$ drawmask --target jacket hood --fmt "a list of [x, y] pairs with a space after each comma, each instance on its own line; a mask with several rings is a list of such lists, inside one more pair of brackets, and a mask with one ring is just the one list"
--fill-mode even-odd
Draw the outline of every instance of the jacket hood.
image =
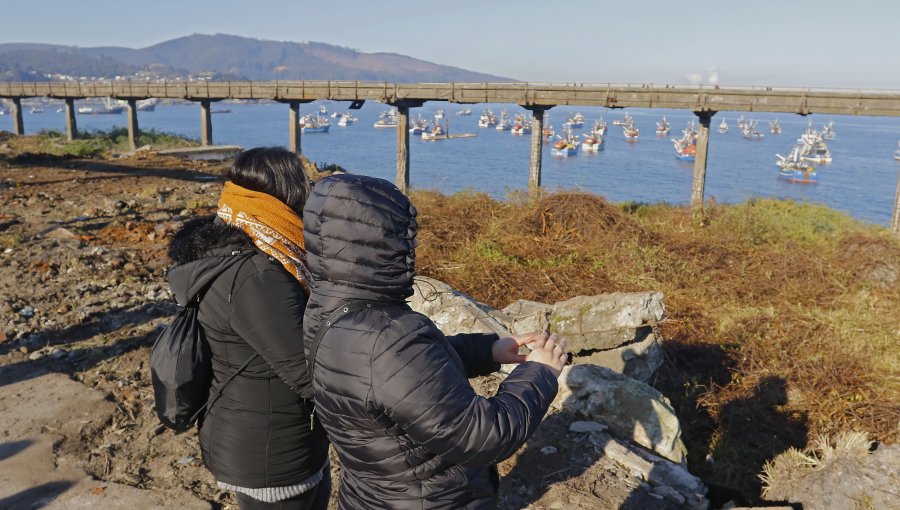
[[248, 235], [237, 229], [231, 227], [214, 217], [206, 217], [188, 222], [174, 235], [167, 254], [176, 263], [167, 273], [170, 287], [178, 304], [184, 306], [193, 299], [211, 282], [225, 271], [246, 257], [237, 255], [255, 253]]
[[407, 197], [388, 181], [373, 177], [349, 174], [339, 174], [320, 180], [313, 189], [304, 209], [304, 237], [308, 264], [315, 281], [314, 293], [373, 299], [403, 300], [413, 294], [413, 279], [415, 275], [415, 239], [417, 231], [416, 210]]

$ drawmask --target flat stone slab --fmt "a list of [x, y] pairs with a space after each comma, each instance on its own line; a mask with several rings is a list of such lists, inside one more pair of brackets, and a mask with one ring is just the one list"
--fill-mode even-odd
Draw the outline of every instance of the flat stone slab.
[[187, 159], [198, 160], [222, 160], [232, 158], [242, 151], [244, 147], [233, 145], [220, 145], [214, 146], [183, 148], [169, 149], [157, 151], [158, 154], [163, 155]]
[[184, 510], [208, 510], [210, 505], [185, 491], [144, 490], [121, 484], [96, 480], [85, 472], [82, 459], [66, 451], [75, 450], [76, 443], [89, 440], [110, 423], [116, 410], [114, 404], [106, 399], [102, 393], [71, 379], [67, 375], [46, 370], [29, 361], [0, 367], [0, 508], [12, 510], [30, 510], [35, 508], [108, 510], [121, 509], [151, 510], [173, 508]]

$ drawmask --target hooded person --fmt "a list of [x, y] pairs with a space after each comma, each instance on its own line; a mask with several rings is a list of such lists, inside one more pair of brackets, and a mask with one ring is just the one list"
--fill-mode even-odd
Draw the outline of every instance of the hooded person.
[[241, 152], [228, 172], [216, 217], [191, 220], [175, 235], [168, 249], [175, 264], [168, 273], [169, 283], [180, 305], [199, 299], [198, 317], [212, 353], [213, 388], [224, 388], [198, 421], [202, 459], [222, 489], [234, 491], [241, 510], [268, 509], [326, 509], [330, 496], [330, 472], [327, 455], [328, 443], [322, 427], [311, 425], [312, 389], [303, 348], [302, 324], [310, 277], [305, 265], [300, 214], [309, 192], [308, 181], [297, 156], [282, 148], [257, 148]]
[[[304, 235], [308, 265], [314, 281], [304, 319], [306, 351], [313, 364], [316, 414], [333, 443], [341, 463], [340, 509], [484, 509], [496, 507], [499, 481], [495, 464], [512, 455], [538, 427], [558, 389], [557, 378], [566, 358], [564, 343], [542, 332], [499, 339], [496, 334], [465, 334], [446, 337], [427, 317], [411, 310], [405, 301], [413, 292], [417, 224], [416, 211], [406, 196], [387, 180], [346, 174], [327, 177], [315, 185], [304, 209]], [[477, 396], [467, 378], [497, 371], [500, 363], [522, 362], [500, 386], [494, 398]], [[362, 301], [373, 305], [342, 314], [345, 303]], [[527, 357], [516, 353], [524, 343], [534, 348]], [[328, 327], [314, 348], [317, 332], [328, 320]]]

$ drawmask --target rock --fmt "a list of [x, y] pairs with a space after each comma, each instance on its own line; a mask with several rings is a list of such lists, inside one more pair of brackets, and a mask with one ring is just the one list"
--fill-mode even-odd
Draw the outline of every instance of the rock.
[[558, 452], [557, 448], [553, 446], [545, 446], [540, 449], [540, 452], [545, 455], [550, 455], [554, 454]]
[[649, 385], [625, 376], [609, 368], [592, 365], [565, 366], [559, 380], [559, 391], [553, 406], [606, 425], [618, 436], [635, 442], [676, 463], [685, 462], [686, 449], [681, 439], [680, 423], [668, 399]]
[[412, 309], [429, 317], [444, 334], [495, 332], [501, 336], [509, 336], [510, 332], [498, 317], [504, 318], [500, 312], [484, 304], [440, 281], [430, 278], [418, 276], [415, 280], [414, 287], [414, 294], [408, 301]]
[[608, 427], [600, 423], [593, 421], [573, 421], [569, 426], [569, 432], [578, 433], [583, 433], [600, 432], [605, 431]]
[[77, 238], [77, 235], [71, 231], [65, 228], [61, 227], [57, 227], [50, 230], [44, 233], [42, 237], [49, 239], [70, 239]]
[[35, 351], [28, 355], [28, 359], [34, 361], [38, 360], [44, 357], [44, 354], [40, 351]]
[[585, 355], [579, 355], [574, 359], [574, 364], [587, 364], [605, 366], [639, 381], [646, 382], [650, 381], [663, 362], [663, 352], [660, 338], [654, 331], [646, 329], [646, 338], [611, 349], [598, 351]]
[[19, 313], [22, 317], [29, 318], [33, 317], [35, 314], [35, 309], [30, 306], [26, 306], [19, 310]]
[[[655, 491], [657, 487], [667, 487], [677, 492], [684, 500], [679, 507], [694, 510], [706, 510], [710, 504], [706, 498], [707, 488], [700, 479], [694, 476], [682, 465], [668, 461], [643, 450], [631, 447], [604, 433], [599, 433], [606, 438], [602, 446], [602, 452], [606, 456], [620, 464], [640, 479], [647, 481], [655, 489], [650, 494], [661, 498], [662, 494]], [[662, 489], [663, 494], [669, 489]]]
[[580, 296], [555, 304], [550, 319], [550, 331], [566, 338], [569, 345], [569, 350], [575, 352], [584, 350], [609, 349], [643, 338], [635, 333], [644, 328], [651, 328], [664, 317], [663, 296], [658, 292], [643, 292], [639, 293], [616, 293], [599, 296]]
[[520, 333], [538, 331], [548, 331], [550, 328], [550, 317], [553, 312], [553, 306], [547, 304], [526, 300], [518, 300], [502, 310], [509, 318], [509, 329], [515, 333]]
[[765, 468], [763, 498], [772, 501], [787, 501], [801, 504], [803, 508], [834, 510], [849, 508], [893, 509], [900, 508], [900, 492], [897, 487], [900, 474], [900, 444], [880, 444], [872, 451], [874, 445], [864, 433], [846, 432], [836, 437], [833, 442], [822, 438], [815, 440], [813, 446], [803, 453], [792, 448], [776, 457]]

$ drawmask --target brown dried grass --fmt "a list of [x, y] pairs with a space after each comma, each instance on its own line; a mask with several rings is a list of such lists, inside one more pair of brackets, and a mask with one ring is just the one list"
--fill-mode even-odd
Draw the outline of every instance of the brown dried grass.
[[[859, 429], [882, 443], [900, 440], [900, 381], [897, 376], [900, 349], [900, 243], [883, 229], [865, 226], [824, 207], [766, 200], [731, 206], [714, 206], [698, 214], [672, 206], [614, 205], [587, 193], [558, 193], [501, 202], [479, 194], [444, 195], [418, 192], [412, 197], [420, 213], [421, 233], [417, 264], [420, 273], [441, 279], [500, 309], [518, 298], [554, 303], [574, 296], [619, 291], [658, 290], [665, 294], [669, 320], [661, 328], [669, 343], [670, 362], [660, 371], [656, 384], [680, 411], [693, 469], [711, 482], [736, 487], [750, 497], [758, 495], [762, 459], [745, 465], [761, 448], [773, 455], [789, 447], [804, 447], [807, 435]], [[762, 433], [753, 441], [724, 443], [735, 416], [751, 416]], [[759, 383], [774, 378], [783, 382], [787, 397], [782, 404], [760, 406]], [[705, 461], [707, 454], [723, 456], [714, 468]], [[754, 444], [769, 437], [770, 445]]]

